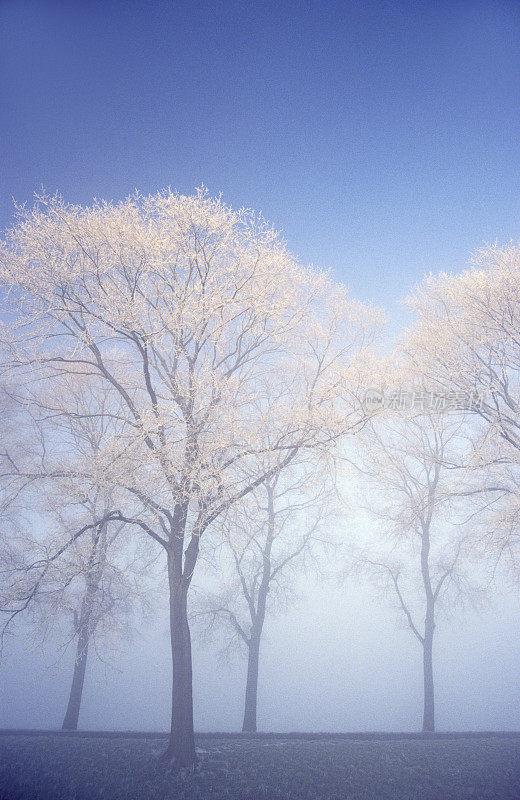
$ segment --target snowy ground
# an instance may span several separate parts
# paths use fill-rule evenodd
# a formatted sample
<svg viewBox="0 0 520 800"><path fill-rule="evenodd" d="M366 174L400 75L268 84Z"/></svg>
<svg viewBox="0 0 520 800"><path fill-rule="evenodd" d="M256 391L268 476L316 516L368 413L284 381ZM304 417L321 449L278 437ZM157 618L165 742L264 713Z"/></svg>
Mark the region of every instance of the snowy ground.
<svg viewBox="0 0 520 800"><path fill-rule="evenodd" d="M165 738L78 738L57 736L1 735L0 740L0 800L113 800L196 800L370 800L518 800L520 796L520 738L502 737L423 740L354 740L329 738L316 740L215 738L201 736L197 742L200 764L192 774L169 773L157 765L157 757L165 746Z"/></svg>

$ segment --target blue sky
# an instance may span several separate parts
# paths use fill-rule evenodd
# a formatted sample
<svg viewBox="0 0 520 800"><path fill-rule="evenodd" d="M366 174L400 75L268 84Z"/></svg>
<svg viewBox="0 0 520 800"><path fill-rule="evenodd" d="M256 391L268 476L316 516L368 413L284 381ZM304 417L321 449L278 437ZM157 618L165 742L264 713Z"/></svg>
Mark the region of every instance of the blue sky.
<svg viewBox="0 0 520 800"><path fill-rule="evenodd" d="M387 307L396 330L406 318L398 302L428 270L463 269L471 251L486 242L520 239L520 2L372 0L368 2L159 2L67 0L0 0L0 230L12 221L12 198L27 203L41 186L76 203L88 203L95 197L117 200L134 191L155 192L169 185L185 193L202 184L232 205L259 209L284 233L290 247L301 259L332 270L359 298ZM420 708L420 652L407 631L395 631L393 616L356 584L347 589L311 588L312 600L275 626L267 643L260 715L263 728L333 730L417 727ZM519 728L518 677L518 604L515 596L480 618L471 614L439 632L439 725L443 729ZM169 648L163 617L152 634L128 646L122 672L110 673L107 685L88 680L84 727L167 727ZM65 702L71 670L42 671L39 651L20 668L24 636L18 637L0 680L0 725L58 725ZM240 719L244 663L228 674L215 668L215 658L196 647L196 725L204 730L236 728ZM332 677L324 687L319 678L327 669Z"/></svg>
<svg viewBox="0 0 520 800"><path fill-rule="evenodd" d="M80 0L3 0L0 6L1 132L0 229L12 220L12 198L25 203L43 185L50 193L58 189L68 201L88 203L94 196L118 200L136 189L151 193L169 185L185 193L204 183L212 194L222 193L226 202L260 209L284 234L292 251L305 261L330 269L362 299L384 305L400 321L399 299L428 270L462 269L471 251L487 241L518 239L520 200L520 2L411 2L383 0L364 2L127 2Z"/></svg>

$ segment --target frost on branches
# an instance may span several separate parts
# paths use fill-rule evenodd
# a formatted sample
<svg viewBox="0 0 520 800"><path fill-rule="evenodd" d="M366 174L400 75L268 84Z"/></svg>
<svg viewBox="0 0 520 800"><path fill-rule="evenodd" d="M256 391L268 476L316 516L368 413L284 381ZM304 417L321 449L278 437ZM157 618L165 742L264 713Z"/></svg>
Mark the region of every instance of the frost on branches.
<svg viewBox="0 0 520 800"><path fill-rule="evenodd" d="M517 573L519 568L520 474L518 469L520 462L520 248L512 245L504 248L495 247L487 248L478 253L471 268L458 275L429 276L412 294L408 301L416 315L415 322L403 338L402 345L427 385L437 391L458 391L480 397L482 401L474 408L472 472L474 478L473 499L483 508L488 534L480 539L484 550L493 552L500 558L505 554Z"/></svg>
<svg viewBox="0 0 520 800"><path fill-rule="evenodd" d="M45 386L53 416L70 417L70 381L102 388L103 406L89 411L114 423L114 432L98 455L69 476L86 486L112 488L118 497L118 517L130 529L149 537L165 551L170 593L170 625L174 674L171 741L165 757L182 767L194 763L190 630L187 615L188 592L205 530L225 511L290 464L301 450L317 448L330 456L337 441L364 421L360 402L367 361L363 354L380 320L378 314L351 300L344 288L333 285L327 276L299 265L264 220L248 211L235 212L199 189L192 197L167 192L149 197L135 196L117 205L99 202L88 208L67 205L59 198L41 197L32 212L22 209L0 252L0 277L8 295L1 332L5 371L16 375L32 402L42 404L40 389ZM55 441L55 459L59 463L64 447ZM257 455L277 452L274 462ZM255 470L254 465L276 464Z"/></svg>

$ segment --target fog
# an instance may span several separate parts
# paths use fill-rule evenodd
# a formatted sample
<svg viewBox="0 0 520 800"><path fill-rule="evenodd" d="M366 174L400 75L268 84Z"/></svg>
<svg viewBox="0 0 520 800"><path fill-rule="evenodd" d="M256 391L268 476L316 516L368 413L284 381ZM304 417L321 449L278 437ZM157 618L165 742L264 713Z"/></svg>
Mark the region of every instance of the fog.
<svg viewBox="0 0 520 800"><path fill-rule="evenodd" d="M398 614L383 602L369 583L357 577L344 583L301 575L298 584L299 599L286 611L267 618L261 650L258 704L258 730L263 731L419 731L422 712L422 650L410 632L401 625ZM511 730L520 728L520 691L518 681L520 663L519 608L518 593L513 589L500 594L494 591L485 607L477 613L470 609L455 612L447 619L439 622L434 646L437 730ZM138 624L131 641L111 641L109 647L100 646L97 656L92 652L87 670L79 727L87 729L167 731L171 712L171 670L166 597L166 589L152 618ZM0 670L0 728L60 728L65 710L73 667L73 646L63 652L63 640L50 639L35 648L32 630L21 625L8 640ZM193 635L195 728L199 731L240 731L243 709L246 666L245 652L238 652L228 661L219 656L219 642L199 638L195 629Z"/></svg>
<svg viewBox="0 0 520 800"><path fill-rule="evenodd" d="M502 800L520 798L520 135L520 3L510 0L269 2L0 0L2 159L0 183L0 800L179 800Z"/></svg>

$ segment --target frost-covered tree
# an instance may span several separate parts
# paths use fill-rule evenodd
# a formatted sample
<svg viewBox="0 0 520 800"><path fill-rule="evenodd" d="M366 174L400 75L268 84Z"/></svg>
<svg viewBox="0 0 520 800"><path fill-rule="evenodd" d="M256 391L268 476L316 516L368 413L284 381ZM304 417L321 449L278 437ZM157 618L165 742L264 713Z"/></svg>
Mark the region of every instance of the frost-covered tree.
<svg viewBox="0 0 520 800"><path fill-rule="evenodd" d="M412 293L408 301L415 314L415 320L402 339L401 345L422 377L423 384L435 391L458 396L474 413L474 450L471 463L474 485L471 491L474 499L486 512L489 529L493 534L480 539L488 552L508 555L513 566L518 564L518 496L520 456L520 247L512 246L485 248L476 255L472 267L459 274L430 275Z"/></svg>
<svg viewBox="0 0 520 800"><path fill-rule="evenodd" d="M190 197L167 192L150 197L136 196L118 204L97 203L87 208L66 205L60 198L41 198L32 212L21 210L17 224L8 232L0 254L0 277L8 296L1 335L7 370L16 372L27 386L58 385L63 375L77 376L105 388L111 401L98 413L118 421L118 434L98 457L70 474L80 483L118 489L118 519L149 537L165 554L170 598L170 626L173 673L171 736L165 758L182 767L194 764L191 639L188 618L188 593L206 531L223 513L292 462L300 450L330 447L363 419L356 393L367 362L362 356L378 315L350 299L344 288L334 286L326 276L297 264L274 231L260 218L247 211L234 211L200 191ZM251 468L260 453L282 453L276 465L254 472ZM58 446L53 452L58 473L63 459ZM65 397L61 410L53 403L53 413L69 413Z"/></svg>

